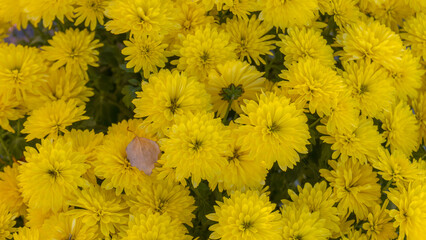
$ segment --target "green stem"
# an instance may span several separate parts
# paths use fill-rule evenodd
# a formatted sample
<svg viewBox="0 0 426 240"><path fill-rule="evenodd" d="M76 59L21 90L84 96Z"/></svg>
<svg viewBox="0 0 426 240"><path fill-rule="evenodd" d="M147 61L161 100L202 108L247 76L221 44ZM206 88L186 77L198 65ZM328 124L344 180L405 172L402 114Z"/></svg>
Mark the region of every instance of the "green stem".
<svg viewBox="0 0 426 240"><path fill-rule="evenodd" d="M383 189L382 193L383 191L384 193L387 189L388 191L388 189L391 185L393 181L392 179L390 180L389 180Z"/></svg>
<svg viewBox="0 0 426 240"><path fill-rule="evenodd" d="M316 120L311 124L309 126L310 129L316 125L321 119L322 118L319 118Z"/></svg>
<svg viewBox="0 0 426 240"><path fill-rule="evenodd" d="M228 125L229 123L227 119L230 111L231 110L231 106L233 101L233 99L231 99L228 104L224 118L222 120L223 124Z"/></svg>
<svg viewBox="0 0 426 240"><path fill-rule="evenodd" d="M0 138L0 143L2 147L3 148L6 155L8 155L5 157L10 158L10 154L6 146L6 145L3 140L3 137Z"/></svg>

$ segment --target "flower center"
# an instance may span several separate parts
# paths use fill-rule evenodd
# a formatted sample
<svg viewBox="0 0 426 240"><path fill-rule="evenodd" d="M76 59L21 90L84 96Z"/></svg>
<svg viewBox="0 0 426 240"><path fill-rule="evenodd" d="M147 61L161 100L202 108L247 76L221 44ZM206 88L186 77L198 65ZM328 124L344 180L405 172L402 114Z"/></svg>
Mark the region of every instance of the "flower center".
<svg viewBox="0 0 426 240"><path fill-rule="evenodd" d="M163 211L167 202L166 200L160 199L158 204L155 209L156 212L163 213Z"/></svg>
<svg viewBox="0 0 426 240"><path fill-rule="evenodd" d="M172 98L174 99L171 99L169 108L172 114L174 114L179 107L178 103L177 105L178 99L176 98Z"/></svg>
<svg viewBox="0 0 426 240"><path fill-rule="evenodd" d="M267 127L268 132L270 133L274 133L279 131L280 130L280 126L278 125L274 122L272 122L272 124L268 126Z"/></svg>
<svg viewBox="0 0 426 240"><path fill-rule="evenodd" d="M253 225L251 221L244 221L242 224L242 226L243 230L247 230L253 226L251 225Z"/></svg>
<svg viewBox="0 0 426 240"><path fill-rule="evenodd" d="M23 77L22 76L23 74L19 72L19 70L17 69L15 69L11 71L12 78L15 83L17 83L21 82Z"/></svg>
<svg viewBox="0 0 426 240"><path fill-rule="evenodd" d="M227 159L228 161L229 162L237 160L239 160L240 155L241 156L239 151L240 149L236 147L235 149L234 147L233 155L228 157Z"/></svg>
<svg viewBox="0 0 426 240"><path fill-rule="evenodd" d="M55 179L60 175L60 171L56 169L50 169L46 172L54 179Z"/></svg>
<svg viewBox="0 0 426 240"><path fill-rule="evenodd" d="M201 147L202 145L202 141L197 139L192 143L192 148L194 151L198 151Z"/></svg>
<svg viewBox="0 0 426 240"><path fill-rule="evenodd" d="M360 96L361 95L367 92L368 92L368 86L364 84L361 84L359 91Z"/></svg>
<svg viewBox="0 0 426 240"><path fill-rule="evenodd" d="M200 57L200 58L204 65L205 64L206 64L209 59L209 53L207 51L203 51L203 52Z"/></svg>

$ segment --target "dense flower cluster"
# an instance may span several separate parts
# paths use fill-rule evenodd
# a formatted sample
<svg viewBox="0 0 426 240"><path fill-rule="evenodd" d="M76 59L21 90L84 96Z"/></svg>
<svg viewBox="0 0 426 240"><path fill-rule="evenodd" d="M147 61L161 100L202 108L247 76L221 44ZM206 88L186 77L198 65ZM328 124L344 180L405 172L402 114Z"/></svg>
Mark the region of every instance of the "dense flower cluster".
<svg viewBox="0 0 426 240"><path fill-rule="evenodd" d="M329 239L420 240L426 237L426 0L76 0L0 0L0 239L63 240L133 239L152 240L212 239L235 240L325 240Z"/></svg>

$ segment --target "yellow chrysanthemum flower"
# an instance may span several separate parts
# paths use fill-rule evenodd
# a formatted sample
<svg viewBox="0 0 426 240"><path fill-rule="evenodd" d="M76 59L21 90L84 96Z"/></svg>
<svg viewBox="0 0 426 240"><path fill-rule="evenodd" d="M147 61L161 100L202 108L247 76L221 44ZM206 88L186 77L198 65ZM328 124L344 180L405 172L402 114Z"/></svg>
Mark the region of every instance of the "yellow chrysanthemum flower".
<svg viewBox="0 0 426 240"><path fill-rule="evenodd" d="M400 185L397 189L391 188L387 194L388 199L398 208L396 209L389 210L389 215L395 219L394 227L399 227L399 235L398 240L402 240L406 237L407 240L422 239L426 234L426 185L420 181L416 181L411 183L406 187Z"/></svg>
<svg viewBox="0 0 426 240"><path fill-rule="evenodd" d="M341 212L338 216L340 220L339 224L340 230L340 234L334 235L333 236L334 238L339 237L343 238L338 240L342 240L346 239L347 240L344 235L346 234L349 236L354 236L353 231L353 225L355 221L356 220L351 219L349 220L351 213L348 212L346 213ZM348 238L351 240L357 240L361 239L364 240L368 240L365 235L366 234L363 234L364 236L360 238ZM359 233L362 233L360 229Z"/></svg>
<svg viewBox="0 0 426 240"><path fill-rule="evenodd" d="M335 98L336 103L333 103L329 115L322 119L321 122L327 126L327 132L334 132L340 130L341 132L350 131L355 128L358 124L359 118L359 112L358 105L351 95L351 92L347 90L340 92L336 99Z"/></svg>
<svg viewBox="0 0 426 240"><path fill-rule="evenodd" d="M358 0L327 0L327 5L326 3L325 10L329 13L327 14L333 15L334 20L338 27L343 28L345 28L347 24L348 25L358 22L361 16L361 12L357 6Z"/></svg>
<svg viewBox="0 0 426 240"><path fill-rule="evenodd" d="M336 45L344 48L343 50L335 53L340 56L342 61L361 60L372 60L377 63L388 69L394 69L400 60L403 52L402 42L399 36L384 25L381 24L377 21L368 20L366 21L360 21L347 27L336 36Z"/></svg>
<svg viewBox="0 0 426 240"><path fill-rule="evenodd" d="M27 208L25 204L22 196L21 191L18 186L18 182L17 177L19 174L18 168L18 164L14 163L12 167L6 166L0 174L0 205L5 205L9 208L11 212L16 213L19 215L26 215L26 208Z"/></svg>
<svg viewBox="0 0 426 240"><path fill-rule="evenodd" d="M175 62L171 63L177 63L177 68L180 70L185 70L189 75L198 77L202 80L205 80L209 71L215 68L217 64L222 63L228 60L231 60L237 58L234 52L236 45L229 42L230 36L225 31L221 30L209 24L204 27L196 29L194 34L188 34L182 42L182 45L177 53L180 58Z"/></svg>
<svg viewBox="0 0 426 240"><path fill-rule="evenodd" d="M129 144L136 136L145 138L155 142L158 139L152 134L147 133L144 128L138 128L142 121L133 120L125 121L115 124L108 130L108 134L104 138L103 144L98 148L97 157L93 163L95 167L95 175L104 180L102 183L102 187L107 190L114 189L116 194L118 195L122 194L123 190L128 194L131 194L137 192L138 186L143 182L147 175L131 164L127 157L127 153L126 149Z"/></svg>
<svg viewBox="0 0 426 240"><path fill-rule="evenodd" d="M77 74L70 74L66 72L64 68L58 69L51 69L49 72L49 76L46 82L41 83L41 85L36 89L36 93L34 94L29 93L27 96L28 100L25 105L30 109L36 109L48 102L60 100L68 101L71 99L75 99L78 105L82 105L89 101L89 97L94 95L93 89L86 86L87 80L79 75Z"/></svg>
<svg viewBox="0 0 426 240"><path fill-rule="evenodd" d="M165 181L158 181L150 179L142 184L136 194L129 197L127 201L130 208L130 214L137 215L150 211L161 214L166 214L171 217L172 220L178 220L179 223L183 223L192 227L192 219L196 216L192 213L196 208L194 198L188 194L190 193L187 187L179 184Z"/></svg>
<svg viewBox="0 0 426 240"><path fill-rule="evenodd" d="M96 29L97 23L104 26L104 12L110 0L75 0L75 7L74 11L76 19L74 25L76 26L84 22L84 26L88 28L90 24L90 30L93 31Z"/></svg>
<svg viewBox="0 0 426 240"><path fill-rule="evenodd" d="M85 106L78 106L76 101L72 99L67 102L61 100L49 102L37 109L33 110L31 114L27 120L24 124L24 129L20 132L29 134L24 138L28 141L37 138L41 139L45 137L52 138L54 139L58 137L59 132L67 132L66 127L71 126L75 122L88 119L90 118L82 115L85 113Z"/></svg>
<svg viewBox="0 0 426 240"><path fill-rule="evenodd" d="M179 29L173 34L174 39L180 33L185 36L188 34L193 34L197 28L202 27L208 24L213 24L214 20L213 16L207 16L207 12L203 6L198 2L183 0L176 0L176 8L179 10L175 17L175 22L179 23Z"/></svg>
<svg viewBox="0 0 426 240"><path fill-rule="evenodd" d="M259 0L260 7L261 11L259 17L262 20L284 30L285 28L293 26L306 26L311 24L315 19L319 8L317 0L306 0L302 1L298 0L288 0L284 1L276 0Z"/></svg>
<svg viewBox="0 0 426 240"><path fill-rule="evenodd" d="M10 212L8 207L5 205L0 204L0 239L10 239L11 236L12 238L12 233L16 231L14 227L16 222L15 219L17 215Z"/></svg>
<svg viewBox="0 0 426 240"><path fill-rule="evenodd" d="M280 51L285 55L284 60L284 66L289 67L294 63L306 58L318 59L322 65L327 66L334 67L335 61L333 55L333 51L330 45L327 45L327 41L321 36L321 32L314 28L308 28L304 27L302 28L295 27L287 29L287 35L279 34L281 41L276 44L280 47Z"/></svg>
<svg viewBox="0 0 426 240"><path fill-rule="evenodd" d="M168 214L164 214L154 213L149 211L146 213L140 213L134 216L130 216L129 226L124 237L121 239L126 240L149 240L153 239L160 240L189 240L193 237L186 235L187 231L185 227L176 219L171 218Z"/></svg>
<svg viewBox="0 0 426 240"><path fill-rule="evenodd" d="M381 186L377 183L378 179L376 174L371 166L367 164L362 165L355 159L348 158L350 159L344 160L340 159L339 161L330 160L329 164L332 168L332 170L321 169L320 172L322 177L324 177L330 184L333 188L333 191L338 201L338 210L343 214L347 212L354 212L356 216L357 220L363 220L368 217L369 209L379 203L381 194Z"/></svg>
<svg viewBox="0 0 426 240"><path fill-rule="evenodd" d="M308 130L307 119L302 110L297 108L289 99L283 96L277 96L273 93L263 94L258 98L258 103L252 100L246 101L246 105L241 107L244 113L236 122L243 125L240 129L242 144L246 146L250 149L250 155L258 161L265 163L269 170L276 160L280 167L284 172L288 168L292 169L296 163L300 160L298 153L307 153L306 145L309 144L310 135Z"/></svg>
<svg viewBox="0 0 426 240"><path fill-rule="evenodd" d="M114 34L118 34L125 33L130 31L131 35L138 34L145 34L149 35L154 34L158 34L165 35L174 29L178 28L178 24L174 20L176 12L172 1L168 0L112 0L105 11L105 15L112 20L106 22L105 26L107 30Z"/></svg>
<svg viewBox="0 0 426 240"><path fill-rule="evenodd" d="M25 12L25 0L0 0L0 6L2 6L2 8L0 8L0 22L9 22L13 25L17 25L16 26L19 30L22 29L26 29L28 25L28 23L30 19L29 15Z"/></svg>
<svg viewBox="0 0 426 240"><path fill-rule="evenodd" d="M405 2L409 4L410 7L414 10L419 13L421 12L425 12L426 8L426 3L422 0L405 0Z"/></svg>
<svg viewBox="0 0 426 240"><path fill-rule="evenodd" d="M366 8L364 12L369 13L377 20L391 29L398 34L399 30L399 26L403 26L403 19L405 19L413 14L412 9L403 1L398 0L394 0L376 1L368 0L369 3Z"/></svg>
<svg viewBox="0 0 426 240"><path fill-rule="evenodd" d="M126 47L121 50L122 54L126 56L125 60L130 62L126 63L126 68L134 68L134 72L138 72L142 69L143 74L145 78L149 77L151 73L158 73L157 67L161 68L165 67L165 63L168 61L166 56L170 56L169 52L166 49L168 45L162 42L162 37L158 34L146 35L138 34L138 35L131 37L129 41L123 41Z"/></svg>
<svg viewBox="0 0 426 240"><path fill-rule="evenodd" d="M16 240L41 240L39 230L38 228L34 228L22 227L24 228L19 228L18 232L13 234L13 239Z"/></svg>
<svg viewBox="0 0 426 240"><path fill-rule="evenodd" d="M266 166L256 159L250 156L250 149L243 145L240 140L241 135L238 131L237 125L233 124L231 128L231 134L232 142L225 156L227 158L228 162L222 171L219 177L222 181L218 183L219 189L224 189L228 191L244 191L248 189L260 189L265 183L265 179L268 172Z"/></svg>
<svg viewBox="0 0 426 240"><path fill-rule="evenodd" d="M161 158L165 161L164 168L176 168L176 180L182 182L186 178L191 177L193 186L197 187L201 180L205 179L211 182L215 182L216 178L226 164L225 152L229 143L228 136L229 132L225 128L220 119L214 117L213 113L208 113L202 112L194 114L190 112L185 115L181 115L175 116L175 123L167 134L167 138L162 139L160 142L161 149L164 153Z"/></svg>
<svg viewBox="0 0 426 240"><path fill-rule="evenodd" d="M256 0L216 0L216 4L218 12L219 11L225 11L229 10L233 15L238 17L239 18L245 19L247 20L251 12L260 11L259 6Z"/></svg>
<svg viewBox="0 0 426 240"><path fill-rule="evenodd" d="M211 225L209 229L213 232L210 236L211 239L219 239L226 240L230 239L241 240L280 240L282 239L281 235L282 227L280 223L280 214L275 209L275 204L269 203L268 194L257 191L248 190L247 192L243 193L237 191L231 194L230 198L224 198L224 202L217 202L218 206L214 206L215 212L206 216L207 218L218 223Z"/></svg>
<svg viewBox="0 0 426 240"><path fill-rule="evenodd" d="M411 156L412 152L418 149L419 143L419 124L416 118L409 105L401 101L393 106L392 110L384 113L382 128L384 131L383 135L387 138L386 146L390 146L392 152L395 150L399 150L407 156Z"/></svg>
<svg viewBox="0 0 426 240"><path fill-rule="evenodd" d="M50 210L46 211L46 210L40 208L36 208L28 207L27 209L27 213L25 217L25 222L26 220L25 226L28 227L36 229L40 229L42 226L45 220L54 215L55 213Z"/></svg>
<svg viewBox="0 0 426 240"><path fill-rule="evenodd" d="M374 124L372 119L365 118L361 117L357 123L356 126L349 129L337 129L333 132L328 132L326 126L321 125L317 127L318 131L327 136L321 136L321 138L325 143L332 144L331 149L334 150L331 158L336 159L339 157L344 161L350 157L357 159L362 163L366 163L368 158L377 156L378 149L384 141L382 135L378 132L377 128Z"/></svg>
<svg viewBox="0 0 426 240"><path fill-rule="evenodd" d="M60 139L58 141L42 140L41 145L37 143L37 150L33 148L27 148L24 154L27 162L22 164L19 168L20 175L18 175L19 186L22 190L22 196L29 207L42 209L46 211L52 210L54 213L64 209L67 205L66 200L70 198L72 193L78 190L78 188L87 184L87 181L81 177L89 167L85 162L86 157L82 154L72 150L71 143L66 143Z"/></svg>
<svg viewBox="0 0 426 240"><path fill-rule="evenodd" d="M287 70L283 70L279 77L286 80L278 83L291 98L299 108L308 108L311 113L317 112L318 116L329 115L331 110L340 91L344 91L345 87L343 80L331 67L324 65L318 59L307 58L303 59L299 59L299 62L295 63Z"/></svg>
<svg viewBox="0 0 426 240"><path fill-rule="evenodd" d="M401 38L404 39L404 44L410 47L412 52L414 56L421 57L426 62L426 46L425 48L426 42L426 13L417 13L416 16L412 16L409 18L407 18L403 25L403 33L400 34Z"/></svg>
<svg viewBox="0 0 426 240"><path fill-rule="evenodd" d="M41 239L57 239L88 240L93 240L98 239L97 227L85 225L82 220L69 215L66 211L52 216L44 221L43 225L40 229L40 233Z"/></svg>
<svg viewBox="0 0 426 240"><path fill-rule="evenodd" d="M159 130L164 134L174 123L175 115L186 115L190 112L194 113L202 111L210 111L212 108L209 94L207 93L203 84L197 81L196 77L187 77L186 73L181 73L177 71L161 70L159 73L151 76L148 83L142 83L142 92L137 92L137 98L132 101L135 106L135 117L140 118L148 117L145 119L146 127L152 129L153 133Z"/></svg>
<svg viewBox="0 0 426 240"><path fill-rule="evenodd" d="M215 71L211 71L208 76L207 92L212 96L213 107L214 111L217 111L220 117L224 117L231 109L240 114L242 111L240 106L244 103L244 100L256 100L256 96L263 88L265 79L262 77L263 73L259 72L255 67L248 64L248 63L236 60L232 60L216 66L217 70Z"/></svg>
<svg viewBox="0 0 426 240"><path fill-rule="evenodd" d="M103 141L104 135L103 133L95 133L94 130L80 130L72 129L72 130L64 134L63 138L64 138L65 142L72 142L72 149L77 152L79 152L87 156L86 161L89 163L93 164L93 162L96 158L96 154L95 151L97 147L101 145Z"/></svg>
<svg viewBox="0 0 426 240"><path fill-rule="evenodd" d="M285 205L281 208L282 214L282 220L283 224L282 237L283 240L291 240L295 239L308 240L327 240L331 237L331 233L326 224L326 220L320 217L320 212L313 212L305 205L299 206L295 204L289 203L291 204Z"/></svg>
<svg viewBox="0 0 426 240"><path fill-rule="evenodd" d="M72 21L73 13L73 9L74 0L19 0L23 1L22 6L24 6L24 11L26 15L27 13L30 19L37 23L41 20L43 21L43 26L46 28L51 28L55 19L57 19L62 23L64 23L64 16L70 21Z"/></svg>
<svg viewBox="0 0 426 240"><path fill-rule="evenodd" d="M272 26L265 23L260 20L254 15L249 20L247 19L235 18L227 20L226 24L224 25L225 29L230 36L230 42L236 44L235 52L237 56L240 60L247 60L250 64L253 60L256 65L265 64L265 60L260 55L273 55L271 50L275 49L274 40L272 40L275 36L270 34L266 34L271 30Z"/></svg>
<svg viewBox="0 0 426 240"><path fill-rule="evenodd" d="M349 232L345 235L341 237L341 240L369 240L369 239L366 234L363 233L362 230L356 230L352 227Z"/></svg>
<svg viewBox="0 0 426 240"><path fill-rule="evenodd" d="M425 74L425 70L419 62L419 58L413 57L411 51L407 50L403 53L401 61L396 68L391 71L391 76L393 77L395 89L397 89L396 93L399 99L405 101L409 100L408 98L412 99L417 98L418 94L418 90L422 87L423 80L422 76Z"/></svg>
<svg viewBox="0 0 426 240"><path fill-rule="evenodd" d="M426 92L422 92L418 98L419 99L414 100L413 103L413 109L419 125L419 144L420 142L421 144L423 139L423 144L426 144Z"/></svg>
<svg viewBox="0 0 426 240"><path fill-rule="evenodd" d="M361 61L343 63L345 70L343 73L343 77L349 89L352 93L353 98L356 100L363 116L374 117L379 117L382 113L390 110L395 97L395 93L396 91L393 85L394 81L393 80L386 70L376 63L368 61L360 60Z"/></svg>
<svg viewBox="0 0 426 240"><path fill-rule="evenodd" d="M97 184L97 180L94 172L95 166L95 161L97 157L97 149L103 142L104 135L101 133L96 134L93 130L89 131L90 130L77 130L73 129L69 132L65 133L63 137L66 142L72 142L72 147L74 151L82 153L86 156L86 163L90 164L91 166L83 176L86 179L93 184Z"/></svg>
<svg viewBox="0 0 426 240"><path fill-rule="evenodd" d="M403 184L415 181L416 180L424 179L426 176L422 176L422 171L413 163L409 159L405 154L398 150L392 151L391 155L388 150L379 149L379 153L377 158L370 158L369 160L371 164L375 169L379 170L378 174L382 176L384 180L393 182L397 184Z"/></svg>
<svg viewBox="0 0 426 240"><path fill-rule="evenodd" d="M81 31L77 29L68 29L64 32L56 32L52 39L47 41L51 46L43 46L41 50L44 50L43 54L47 60L53 63L52 68L57 69L65 65L66 73L71 73L85 75L89 65L95 67L99 66L97 62L99 52L95 49L103 46L98 39L94 39L95 33L91 33L85 29Z"/></svg>
<svg viewBox="0 0 426 240"><path fill-rule="evenodd" d="M0 88L6 89L11 89L13 94L18 101L26 100L26 95L31 92L44 81L46 81L46 68L44 63L40 59L40 51L36 48L18 45L16 46L12 44L5 44L0 46Z"/></svg>
<svg viewBox="0 0 426 240"><path fill-rule="evenodd" d="M338 216L338 211L336 207L334 207L336 200L333 194L332 188L327 187L327 182L323 181L315 184L313 188L311 184L306 183L303 188L299 185L297 187L299 194L297 195L293 190L288 190L289 195L292 201L282 200L286 211L291 210L285 214L290 217L295 216L290 213L296 209L293 208L302 209L299 214L304 214L306 210L303 208L307 208L311 214L316 214L311 216L312 217L317 218L312 222L319 222L320 220L324 223L321 228L325 228L329 230L330 233L335 234L340 232L339 223L340 219ZM292 219L285 223L295 224L294 219ZM309 239L307 235L301 234L303 237L300 239ZM295 231L294 235L297 235ZM322 232L325 233L324 229ZM302 225L308 224L304 223ZM287 227L292 227L287 225Z"/></svg>
<svg viewBox="0 0 426 240"><path fill-rule="evenodd" d="M117 196L113 191L108 191L103 189L97 185L91 185L90 187L82 189L81 191L77 191L74 197L69 202L70 206L74 207L74 209L67 211L66 214L80 220L84 226L92 227L93 226L97 228L97 231L105 237L108 237L112 234L123 231L129 220L128 209L127 205L120 195Z"/></svg>
<svg viewBox="0 0 426 240"><path fill-rule="evenodd" d="M12 92L8 91L9 90L5 88L1 88L3 89L0 89L0 127L10 132L14 133L16 131L10 126L9 121L11 121L16 120L24 117L25 111L26 113L25 109L21 104L21 102L17 100Z"/></svg>
<svg viewBox="0 0 426 240"><path fill-rule="evenodd" d="M387 198L381 207L378 203L368 215L368 221L362 225L362 228L367 231L367 237L372 240L385 240L396 239L397 235L395 227L393 226L392 219L386 210L389 201Z"/></svg>

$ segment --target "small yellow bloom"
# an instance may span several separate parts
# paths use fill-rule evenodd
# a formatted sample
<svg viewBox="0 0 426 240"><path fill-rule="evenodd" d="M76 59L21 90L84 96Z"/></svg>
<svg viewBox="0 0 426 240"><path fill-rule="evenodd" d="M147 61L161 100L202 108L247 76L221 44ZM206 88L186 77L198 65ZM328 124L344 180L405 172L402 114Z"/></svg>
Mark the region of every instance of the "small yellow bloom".
<svg viewBox="0 0 426 240"><path fill-rule="evenodd" d="M83 105L78 106L76 101L73 99L67 102L63 100L48 102L39 108L33 110L27 120L24 124L24 129L20 132L27 133L26 140L29 141L35 138L41 139L47 136L49 138L57 138L60 132L65 132L69 131L66 128L76 122L83 120L89 119L89 117L83 115L85 112L85 106Z"/></svg>
<svg viewBox="0 0 426 240"><path fill-rule="evenodd" d="M237 55L240 60L247 60L250 64L253 60L256 65L265 64L265 60L260 55L273 55L271 50L275 49L274 40L272 40L275 36L271 34L266 34L271 30L272 26L263 22L257 18L254 14L250 19L245 19L237 18L229 19L224 26L227 32L230 36L230 42L235 43L236 47L235 51Z"/></svg>
<svg viewBox="0 0 426 240"><path fill-rule="evenodd" d="M368 221L362 225L362 228L367 231L367 236L372 240L386 240L395 239L397 236L396 230L392 223L392 219L389 215L386 208L389 202L387 198L381 207L378 203L368 215Z"/></svg>
<svg viewBox="0 0 426 240"><path fill-rule="evenodd" d="M168 61L166 57L170 55L166 49L168 45L162 42L162 38L159 34L149 35L142 35L140 34L130 38L130 41L123 41L126 47L122 49L122 54L126 56L125 60L130 62L126 63L126 68L134 68L134 72L138 72L142 69L143 74L145 78L149 77L151 73L157 73L158 71L157 67L161 68L165 67L165 63Z"/></svg>
<svg viewBox="0 0 426 240"><path fill-rule="evenodd" d="M59 0L61 1L55 0L21 0L25 10L24 12L28 15L29 19L31 19L36 23L43 21L43 26L50 29L53 25L54 20L57 19L63 24L65 16L69 21L72 21L73 13L73 9L74 0Z"/></svg>
<svg viewBox="0 0 426 240"><path fill-rule="evenodd" d="M365 118L361 117L356 123L356 125L349 128L336 129L336 131L329 132L325 126L321 125L317 127L317 131L327 136L321 136L321 138L325 143L332 144L331 149L334 150L331 158L336 159L340 156L343 161L350 157L357 159L362 163L366 163L368 158L377 156L378 149L384 141L384 139L378 131L377 126L375 126L372 119Z"/></svg>
<svg viewBox="0 0 426 240"><path fill-rule="evenodd" d="M416 181L405 187L399 184L397 189L391 188L387 194L389 200L396 205L397 209L389 210L389 215L395 219L394 227L399 227L399 235L398 240L406 239L411 240L422 239L426 234L426 185L421 181Z"/></svg>
<svg viewBox="0 0 426 240"><path fill-rule="evenodd" d="M22 216L26 214L26 209L27 207L24 202L21 191L19 188L18 183L17 177L19 174L18 168L19 166L18 164L14 163L12 167L6 166L0 174L0 196L2 196L0 199L0 205L4 205L8 206L11 211L12 212Z"/></svg>
<svg viewBox="0 0 426 240"><path fill-rule="evenodd" d="M359 21L351 25L349 25L336 36L336 45L344 49L335 53L339 56L342 61L363 60L371 60L388 69L394 69L400 60L404 49L400 37L390 29L376 21L369 20L365 21Z"/></svg>
<svg viewBox="0 0 426 240"><path fill-rule="evenodd" d="M42 143L37 145L37 150L33 148L27 148L24 154L27 162L22 164L19 168L20 175L18 175L19 186L22 190L22 196L29 207L39 209L45 212L49 211L58 212L65 209L68 205L66 202L78 188L86 185L88 182L81 177L89 167L85 162L86 157L82 154L72 150L71 143L66 143L60 139L58 141L42 140Z"/></svg>
<svg viewBox="0 0 426 240"><path fill-rule="evenodd" d="M262 77L263 73L259 72L255 67L248 64L248 63L235 60L231 60L217 66L217 70L210 71L208 78L208 83L206 88L212 97L214 111L217 111L219 116L224 117L227 111L233 110L239 114L242 112L241 107L245 100L256 100L256 96L263 88L265 78ZM230 109L227 108L231 102Z"/></svg>
<svg viewBox="0 0 426 240"><path fill-rule="evenodd" d="M68 29L64 32L56 32L52 39L47 41L51 46L43 46L42 48L45 58L49 61L53 63L52 67L57 69L65 65L66 72L69 73L79 74L85 76L87 70L89 65L95 67L99 66L97 62L99 52L95 49L103 46L98 39L94 39L95 33L91 33L85 29L81 31L77 29Z"/></svg>
<svg viewBox="0 0 426 240"><path fill-rule="evenodd" d="M175 123L166 134L168 138L165 138L160 141L161 150L165 152L161 157L164 161L164 167L169 168L176 168L175 180L181 182L190 177L194 187L198 186L203 178L213 183L218 180L217 177L227 163L225 156L229 142L229 131L225 128L220 119L214 117L213 113L200 112L195 114L189 112L187 115L179 115L175 117Z"/></svg>
<svg viewBox="0 0 426 240"><path fill-rule="evenodd" d="M287 35L279 34L281 41L276 44L280 47L280 51L284 54L284 65L289 68L292 64L307 58L318 59L322 65L327 66L334 67L335 61L333 55L333 51L330 45L327 45L327 41L321 36L321 32L317 29L304 27L300 28L296 27L291 28L287 29Z"/></svg>
<svg viewBox="0 0 426 240"><path fill-rule="evenodd" d="M166 35L173 30L178 28L178 24L174 20L176 12L172 1L168 0L111 0L111 1L105 11L106 16L111 19L105 24L105 28L113 34L118 34L125 33L130 31L131 35L143 34L147 35L156 34Z"/></svg>
<svg viewBox="0 0 426 240"><path fill-rule="evenodd" d="M309 207L305 205L299 206L295 204L291 203L290 204L286 204L281 208L282 214L283 230L282 236L284 240L301 239L306 239L327 240L331 237L331 233L326 224L326 219L320 218L320 213L315 211L315 212L310 211Z"/></svg>
<svg viewBox="0 0 426 240"><path fill-rule="evenodd" d="M385 112L384 116L382 120L382 128L384 131L383 135L387 138L386 146L390 146L392 151L399 150L407 156L411 156L412 152L418 149L419 145L419 123L416 118L409 105L401 101L394 105L390 112Z"/></svg>
<svg viewBox="0 0 426 240"><path fill-rule="evenodd" d="M375 169L379 170L379 174L383 177L384 180L389 181L395 182L397 184L403 184L415 181L416 180L424 179L425 177L420 169L417 169L417 166L409 160L409 158L399 150L394 150L391 155L388 150L384 150L380 147L377 158L373 158L369 159Z"/></svg>
<svg viewBox="0 0 426 240"><path fill-rule="evenodd" d="M248 239L265 240L281 240L282 238L281 234L282 228L280 221L280 214L275 209L275 204L269 203L268 194L250 190L244 193L237 191L231 194L230 198L224 198L223 202L217 202L218 206L214 206L215 212L206 216L207 218L218 223L211 226L209 229L213 232L210 236L211 239L227 239L244 240Z"/></svg>
<svg viewBox="0 0 426 240"><path fill-rule="evenodd" d="M215 69L216 65L236 58L234 51L236 46L235 44L230 42L230 35L223 31L213 25L208 24L205 27L197 29L194 34L189 34L184 38L181 46L177 53L180 59L173 63L177 63L177 67L179 70L183 70L192 76L197 76L200 80L205 81L210 70Z"/></svg>
<svg viewBox="0 0 426 240"><path fill-rule="evenodd" d="M319 8L317 0L306 0L302 1L298 0L288 0L284 1L276 0L259 0L260 8L261 11L259 17L262 20L276 27L279 27L283 30L288 27L295 26L306 26L311 24L316 17Z"/></svg>
<svg viewBox="0 0 426 240"><path fill-rule="evenodd" d="M98 186L91 185L91 186L76 192L74 197L68 203L75 208L66 212L66 214L76 219L80 219L84 226L91 227L95 227L100 236L107 237L111 234L117 233L123 231L129 220L128 207L121 196L115 194L114 191L109 190L105 190Z"/></svg>
<svg viewBox="0 0 426 240"><path fill-rule="evenodd" d="M357 220L363 220L368 217L369 209L379 203L381 194L381 186L377 183L379 179L371 166L367 164L361 165L358 160L349 158L350 159L344 160L340 159L339 161L330 160L329 164L332 168L332 170L321 169L320 172L322 177L324 177L330 184L333 188L333 191L338 201L338 209L342 214L354 212L356 216Z"/></svg>
<svg viewBox="0 0 426 240"><path fill-rule="evenodd" d="M110 0L76 0L75 2L76 6L74 10L76 19L74 23L76 26L84 22L84 26L88 28L90 24L90 31L94 31L96 28L98 22L102 26L104 23L104 12L106 7L107 7Z"/></svg>
<svg viewBox="0 0 426 240"><path fill-rule="evenodd" d="M124 237L121 239L126 240L150 240L154 239L159 240L189 240L193 238L187 234L187 230L177 219L173 219L167 214L161 214L150 211L146 212L141 212L134 216L132 215L129 222L129 227L126 232Z"/></svg>
<svg viewBox="0 0 426 240"><path fill-rule="evenodd" d="M284 172L288 168L292 169L300 159L298 153L307 153L306 145L309 144L310 135L308 130L307 119L302 110L297 108L289 99L283 96L277 96L272 93L262 93L258 98L258 102L251 100L246 100L246 105L242 107L243 113L236 122L243 125L239 128L242 144L250 150L250 156L261 162L263 162L269 170L276 160L280 167Z"/></svg>

